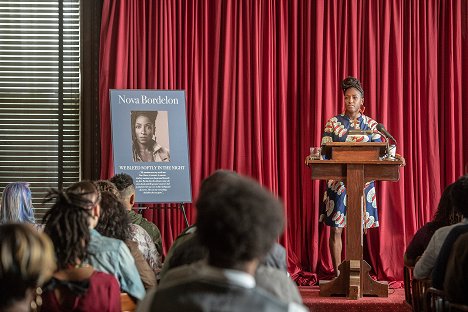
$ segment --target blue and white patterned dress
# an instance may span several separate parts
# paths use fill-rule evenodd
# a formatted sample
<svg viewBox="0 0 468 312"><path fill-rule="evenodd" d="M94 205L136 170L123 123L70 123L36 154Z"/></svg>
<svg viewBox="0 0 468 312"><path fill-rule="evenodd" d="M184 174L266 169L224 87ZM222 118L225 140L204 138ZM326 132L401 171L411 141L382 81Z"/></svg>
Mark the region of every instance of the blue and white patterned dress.
<svg viewBox="0 0 468 312"><path fill-rule="evenodd" d="M320 210L320 220L326 224L333 227L345 227L346 223L346 202L347 198L345 185L342 181L329 180L327 183L327 190L325 191L323 200L324 202ZM351 129L371 130L375 130L378 123L374 120L364 115L359 116L356 120L351 120L346 114L340 114L327 121L322 139L322 144L329 142L347 142L348 132ZM365 186L365 199L366 211L364 219L364 225L365 229L379 226L374 182L368 182ZM361 142L381 142L381 136L377 133L365 136Z"/></svg>

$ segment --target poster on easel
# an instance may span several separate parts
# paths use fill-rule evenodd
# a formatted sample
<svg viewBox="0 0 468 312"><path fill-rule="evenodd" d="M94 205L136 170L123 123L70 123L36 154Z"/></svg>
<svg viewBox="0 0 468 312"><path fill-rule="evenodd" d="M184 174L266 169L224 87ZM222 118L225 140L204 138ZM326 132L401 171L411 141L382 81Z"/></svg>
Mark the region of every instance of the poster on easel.
<svg viewBox="0 0 468 312"><path fill-rule="evenodd" d="M114 166L115 174L126 173L133 177L136 190L136 199L138 203L192 203L187 127L185 92L181 90L145 90L111 89L110 95L112 139Z"/></svg>

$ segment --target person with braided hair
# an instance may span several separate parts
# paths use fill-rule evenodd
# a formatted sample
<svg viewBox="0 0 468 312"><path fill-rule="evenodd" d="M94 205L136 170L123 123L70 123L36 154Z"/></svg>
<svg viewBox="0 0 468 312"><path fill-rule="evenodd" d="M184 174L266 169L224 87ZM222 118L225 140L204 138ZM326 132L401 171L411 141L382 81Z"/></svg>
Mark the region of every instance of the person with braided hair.
<svg viewBox="0 0 468 312"><path fill-rule="evenodd" d="M364 104L364 91L359 80L354 77L348 77L342 81L341 86L344 96L345 107L343 113L335 116L327 121L322 138L322 145L329 142L340 142L353 141L354 137L348 136L350 130L371 130L371 134L360 136L359 141L364 142L381 142L381 136L377 131L376 127L378 123L371 118L363 114L365 109ZM346 189L345 185L342 181L328 180L327 187L323 200L324 204L321 208L319 220L330 227L330 233L329 244L335 275L339 274L337 267L341 263L342 243L342 233L343 229L346 225ZM374 182L368 182L365 187L364 193L365 205L364 225L365 229L379 227Z"/></svg>
<svg viewBox="0 0 468 312"><path fill-rule="evenodd" d="M87 250L87 255L86 259L80 259L85 263L92 265L96 270L114 275L117 279L120 285L120 289L127 293L135 299L139 300L143 298L145 294L145 290L139 275L132 256L127 246L122 241L104 236L95 230L101 211L100 203L101 197L100 193L96 186L90 181L81 181L70 186L62 195L62 199L66 202L72 202L81 207L85 207L87 211L87 225L90 238ZM67 203L66 208L72 205Z"/></svg>
<svg viewBox="0 0 468 312"><path fill-rule="evenodd" d="M43 310L48 311L120 311L120 287L115 277L111 274L100 272L85 262L89 256L88 247L91 240L91 234L89 228L89 219L93 218L99 198L93 195L85 196L81 194L70 193L53 190L46 196L46 201L55 201L52 207L44 217L45 228L44 232L49 235L54 245L58 270L54 274L52 278L44 287L43 302Z"/></svg>

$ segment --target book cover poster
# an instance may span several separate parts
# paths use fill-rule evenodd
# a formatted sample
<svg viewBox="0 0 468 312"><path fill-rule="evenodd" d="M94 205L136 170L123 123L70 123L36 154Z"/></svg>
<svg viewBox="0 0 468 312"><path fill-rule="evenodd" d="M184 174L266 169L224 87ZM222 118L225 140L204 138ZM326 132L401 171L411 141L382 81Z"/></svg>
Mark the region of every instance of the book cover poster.
<svg viewBox="0 0 468 312"><path fill-rule="evenodd" d="M191 203L191 191L185 96L184 90L122 90L112 89L110 93L112 137L114 168L115 174L124 172L132 176L136 190L136 203Z"/></svg>

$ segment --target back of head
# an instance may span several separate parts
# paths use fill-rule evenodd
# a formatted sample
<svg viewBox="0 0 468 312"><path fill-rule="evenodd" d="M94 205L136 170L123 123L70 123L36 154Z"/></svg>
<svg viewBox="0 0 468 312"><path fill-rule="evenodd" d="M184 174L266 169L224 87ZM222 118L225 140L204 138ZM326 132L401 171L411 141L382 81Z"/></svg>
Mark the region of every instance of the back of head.
<svg viewBox="0 0 468 312"><path fill-rule="evenodd" d="M450 192L453 204L456 210L462 214L466 218L468 218L468 175L466 175L461 177L455 182L451 191Z"/></svg>
<svg viewBox="0 0 468 312"><path fill-rule="evenodd" d="M111 182L115 185L119 192L122 200L126 200L126 198L127 198L135 192L135 186L134 188L133 178L129 175L125 173L119 173L110 179L110 183Z"/></svg>
<svg viewBox="0 0 468 312"><path fill-rule="evenodd" d="M283 223L283 213L282 204L268 191L251 179L229 171L217 171L203 182L197 202L197 232L201 244L207 247L209 254L209 261L212 265L225 268L231 268L241 263L262 258L270 249L275 240L282 231Z"/></svg>
<svg viewBox="0 0 468 312"><path fill-rule="evenodd" d="M99 181L95 181L94 183L100 192L109 192L113 194L118 197L120 197L120 193L116 186L110 181L108 180L97 180Z"/></svg>
<svg viewBox="0 0 468 312"><path fill-rule="evenodd" d="M130 219L126 210L123 204L117 196L109 192L102 192L101 197L101 213L98 224L95 228L98 232L105 236L122 240L128 239L130 235L130 230L129 226L130 222Z"/></svg>
<svg viewBox="0 0 468 312"><path fill-rule="evenodd" d="M45 234L39 233L30 226L25 224L6 224L0 226L0 311L14 304L19 301L24 300L26 296L26 292L40 286L49 279L55 270L54 253L52 245L49 239Z"/></svg>
<svg viewBox="0 0 468 312"><path fill-rule="evenodd" d="M2 195L0 214L0 223L18 222L31 223L35 223L32 201L31 191L28 183L22 182L15 182L7 185L4 189Z"/></svg>
<svg viewBox="0 0 468 312"><path fill-rule="evenodd" d="M65 191L52 190L46 197L46 201L53 201L54 204L46 214L43 221L45 225L44 232L50 236L55 247L58 268L62 270L75 265L80 261L86 260L87 254L87 247L90 240L90 220L92 217L92 211L100 200L100 195L93 183L85 181L76 183Z"/></svg>
<svg viewBox="0 0 468 312"><path fill-rule="evenodd" d="M440 226L445 226L457 223L461 221L461 215L455 208L452 199L451 192L453 188L454 182L446 187L441 196L436 213L433 220L435 222Z"/></svg>

